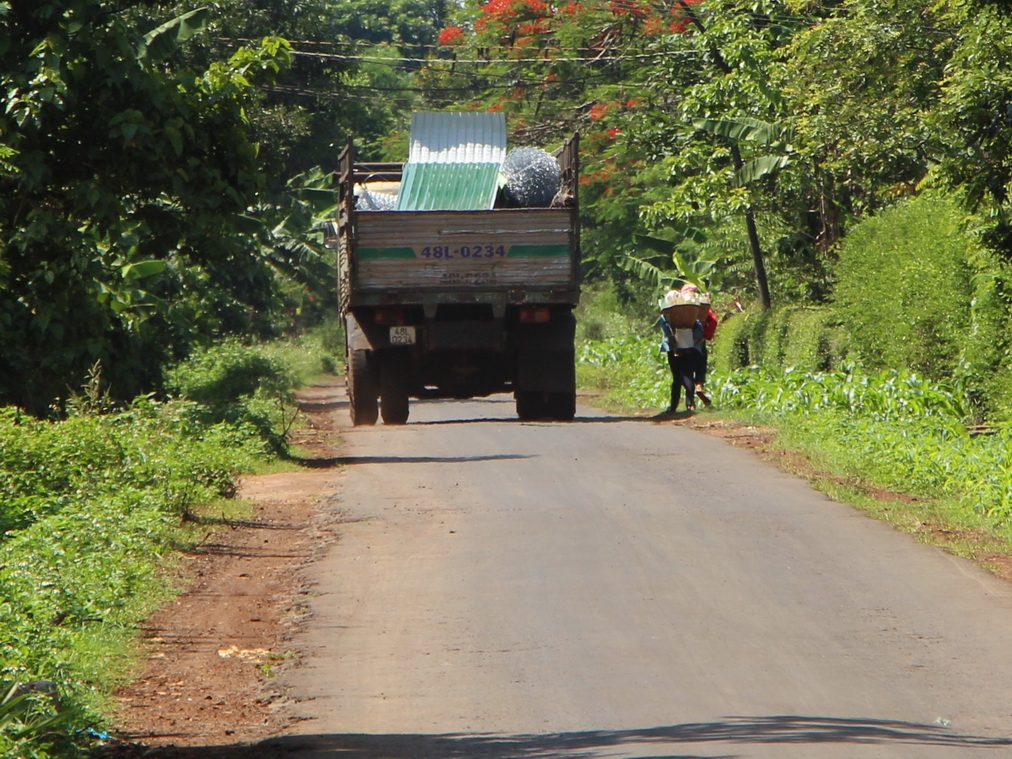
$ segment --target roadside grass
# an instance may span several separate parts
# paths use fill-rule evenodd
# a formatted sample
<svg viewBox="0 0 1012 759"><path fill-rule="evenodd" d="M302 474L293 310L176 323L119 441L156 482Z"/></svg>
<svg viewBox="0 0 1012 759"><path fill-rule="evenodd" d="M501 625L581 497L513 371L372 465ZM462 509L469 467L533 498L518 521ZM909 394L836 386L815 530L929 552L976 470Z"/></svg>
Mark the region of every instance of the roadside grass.
<svg viewBox="0 0 1012 759"><path fill-rule="evenodd" d="M104 735L110 696L138 662L137 636L144 618L184 587L179 561L215 531L249 513L247 505L235 499L238 476L277 465L288 453L285 435L293 419L292 389L296 381L281 361L262 349L229 342L197 354L172 371L169 383L176 397L160 400L144 396L125 408L116 408L102 395L100 368L59 420L39 420L13 408L0 409L0 635L0 756L44 758L79 756Z"/></svg>
<svg viewBox="0 0 1012 759"><path fill-rule="evenodd" d="M299 335L262 345L261 350L284 366L298 384L305 384L321 374L340 374L343 370L343 327L336 317L310 328Z"/></svg>
<svg viewBox="0 0 1012 759"><path fill-rule="evenodd" d="M968 423L971 418L958 387L928 381L909 372L862 373L856 368L831 373L766 372L754 367L724 376L713 376L708 383L715 405L695 417L721 425L774 429L774 439L759 450L837 501L846 502L925 541L973 560L1012 580L1012 426L1000 424L981 430ZM667 405L668 369L659 359L655 342L643 336L628 334L583 342L579 350L578 380L583 390L601 394L597 402L617 412L648 414Z"/></svg>

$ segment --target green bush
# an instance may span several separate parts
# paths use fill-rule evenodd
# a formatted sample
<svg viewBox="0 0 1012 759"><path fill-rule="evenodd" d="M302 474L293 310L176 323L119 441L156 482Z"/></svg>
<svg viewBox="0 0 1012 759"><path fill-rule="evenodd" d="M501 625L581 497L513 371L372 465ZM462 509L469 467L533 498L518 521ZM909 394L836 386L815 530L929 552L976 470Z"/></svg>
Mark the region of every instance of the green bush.
<svg viewBox="0 0 1012 759"><path fill-rule="evenodd" d="M726 374L747 366L760 366L776 370L792 368L802 371L825 371L838 367L845 359L845 335L834 313L826 307L806 306L787 306L766 312L750 311L726 317L719 326L710 352L712 368L717 372Z"/></svg>
<svg viewBox="0 0 1012 759"><path fill-rule="evenodd" d="M101 703L130 663L129 644L137 625L167 594L163 558L187 543L187 524L197 506L235 495L237 477L283 449L286 412L277 406L290 392L291 382L286 367L257 350L232 343L200 353L174 371L175 388L202 400L139 398L127 408L115 409L100 392L97 370L86 392L69 403L63 421L43 421L12 408L0 409L0 631L0 683L6 693L14 683L52 682L59 698L36 694L0 704L0 756L81 756L84 727L102 724Z"/></svg>
<svg viewBox="0 0 1012 759"><path fill-rule="evenodd" d="M615 286L599 284L595 287L585 289L575 313L577 321L577 342L599 341L615 337L619 338L629 334L638 334L650 329L652 321L656 316L653 304L634 309L623 302Z"/></svg>
<svg viewBox="0 0 1012 759"><path fill-rule="evenodd" d="M951 201L935 195L925 195L904 202L857 225L843 241L836 270L835 308L850 337L855 357L866 369L909 368L934 379L953 376L970 330L971 271L966 259L972 242L961 226L963 215Z"/></svg>
<svg viewBox="0 0 1012 759"><path fill-rule="evenodd" d="M1012 419L1012 312L1012 266L987 251L973 249L969 261L974 270L971 327L967 336L957 377L963 386L977 419L989 418Z"/></svg>
<svg viewBox="0 0 1012 759"><path fill-rule="evenodd" d="M280 363L258 348L245 345L237 341L229 340L194 352L190 357L167 372L166 389L171 393L206 405L223 405L232 403L245 396L251 396L264 384L288 390L292 385L292 380Z"/></svg>
<svg viewBox="0 0 1012 759"><path fill-rule="evenodd" d="M725 373L750 365L749 339L754 316L753 312L740 313L722 319L719 325L712 345L709 351L710 363L713 371Z"/></svg>
<svg viewBox="0 0 1012 759"><path fill-rule="evenodd" d="M9 719L0 721L0 756L80 755L71 748L55 749L84 726L100 723L101 694L109 692L129 661L124 653L135 626L166 595L160 558L185 541L184 519L197 505L235 494L237 475L253 469L270 451L261 434L247 425L203 424L193 401L157 402L145 397L126 410L103 414L78 414L61 421L42 421L7 408L0 413L0 625L0 683L53 681L60 699L35 699L29 714L8 712ZM58 711L68 726L63 735L22 733L24 728L45 723Z"/></svg>
<svg viewBox="0 0 1012 759"><path fill-rule="evenodd" d="M258 436L268 443L276 454L283 454L286 449L285 437L294 416L294 394L295 378L284 363L261 347L245 345L236 341L226 341L198 351L167 374L166 388L177 396L197 402L192 408L201 426L210 428L223 423L231 432L246 431L242 434Z"/></svg>
<svg viewBox="0 0 1012 759"><path fill-rule="evenodd" d="M281 341L268 342L257 347L266 354L289 369L298 384L309 382L323 373L338 374L344 371L344 326L342 321L335 316L317 324L300 334Z"/></svg>
<svg viewBox="0 0 1012 759"><path fill-rule="evenodd" d="M829 371L842 363L844 334L834 314L825 307L799 307L793 310L790 327L781 365L786 368L790 367L805 372Z"/></svg>

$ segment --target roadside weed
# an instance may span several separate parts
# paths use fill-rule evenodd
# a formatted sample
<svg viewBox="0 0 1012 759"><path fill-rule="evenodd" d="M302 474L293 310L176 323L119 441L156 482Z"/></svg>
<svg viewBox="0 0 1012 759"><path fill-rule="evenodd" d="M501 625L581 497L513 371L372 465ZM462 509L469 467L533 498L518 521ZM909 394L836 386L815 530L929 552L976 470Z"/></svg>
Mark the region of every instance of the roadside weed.
<svg viewBox="0 0 1012 759"><path fill-rule="evenodd" d="M195 541L196 509L235 495L238 476L285 452L292 382L282 365L245 346L227 345L216 355L212 349L177 367L174 387L181 397L164 401L144 396L125 408L114 408L99 392L98 367L83 394L67 405L65 417L56 421L33 418L13 408L0 409L0 631L0 680L10 697L0 705L0 756L78 757L91 740L89 730L102 726L105 700L134 662L132 642L139 623L174 591L167 574L178 551ZM23 688L38 681L52 684L44 694Z"/></svg>

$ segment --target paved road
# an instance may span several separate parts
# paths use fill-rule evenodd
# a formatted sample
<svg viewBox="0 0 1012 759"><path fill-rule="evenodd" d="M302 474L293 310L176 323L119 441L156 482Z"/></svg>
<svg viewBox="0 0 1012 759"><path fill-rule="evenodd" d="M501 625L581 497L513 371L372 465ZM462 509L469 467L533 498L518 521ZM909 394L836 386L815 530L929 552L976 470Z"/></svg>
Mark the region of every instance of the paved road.
<svg viewBox="0 0 1012 759"><path fill-rule="evenodd" d="M365 759L423 757L664 757L668 759L735 757L1012 757L1012 589L968 564L829 501L798 480L718 439L672 424L617 418L581 406L573 424L518 423L508 396L478 401L415 403L407 426L348 429L339 507L348 521L326 557L314 567L313 621L297 644L308 652L304 665L284 675L302 715L301 735L281 741L291 756Z"/></svg>

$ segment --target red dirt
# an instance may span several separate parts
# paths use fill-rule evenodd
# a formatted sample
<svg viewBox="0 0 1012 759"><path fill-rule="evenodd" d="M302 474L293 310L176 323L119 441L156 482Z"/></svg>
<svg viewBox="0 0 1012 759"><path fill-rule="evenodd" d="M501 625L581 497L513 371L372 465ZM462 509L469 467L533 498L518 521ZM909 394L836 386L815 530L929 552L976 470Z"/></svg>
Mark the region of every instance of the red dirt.
<svg viewBox="0 0 1012 759"><path fill-rule="evenodd" d="M337 381L305 388L298 397L307 424L293 435L293 444L306 454L304 470L248 477L241 482L239 497L253 504L248 519L210 525L207 539L186 556L180 571L190 588L149 620L143 634L149 654L135 681L118 691L116 754L174 754L153 747L245 745L284 730L288 720L277 706L286 698L274 685L273 672L294 660L288 642L302 615L300 600L307 591L300 583L298 570L334 537L334 519L322 507L325 499L333 498L341 475L335 459L338 442L334 413L341 387Z"/></svg>

